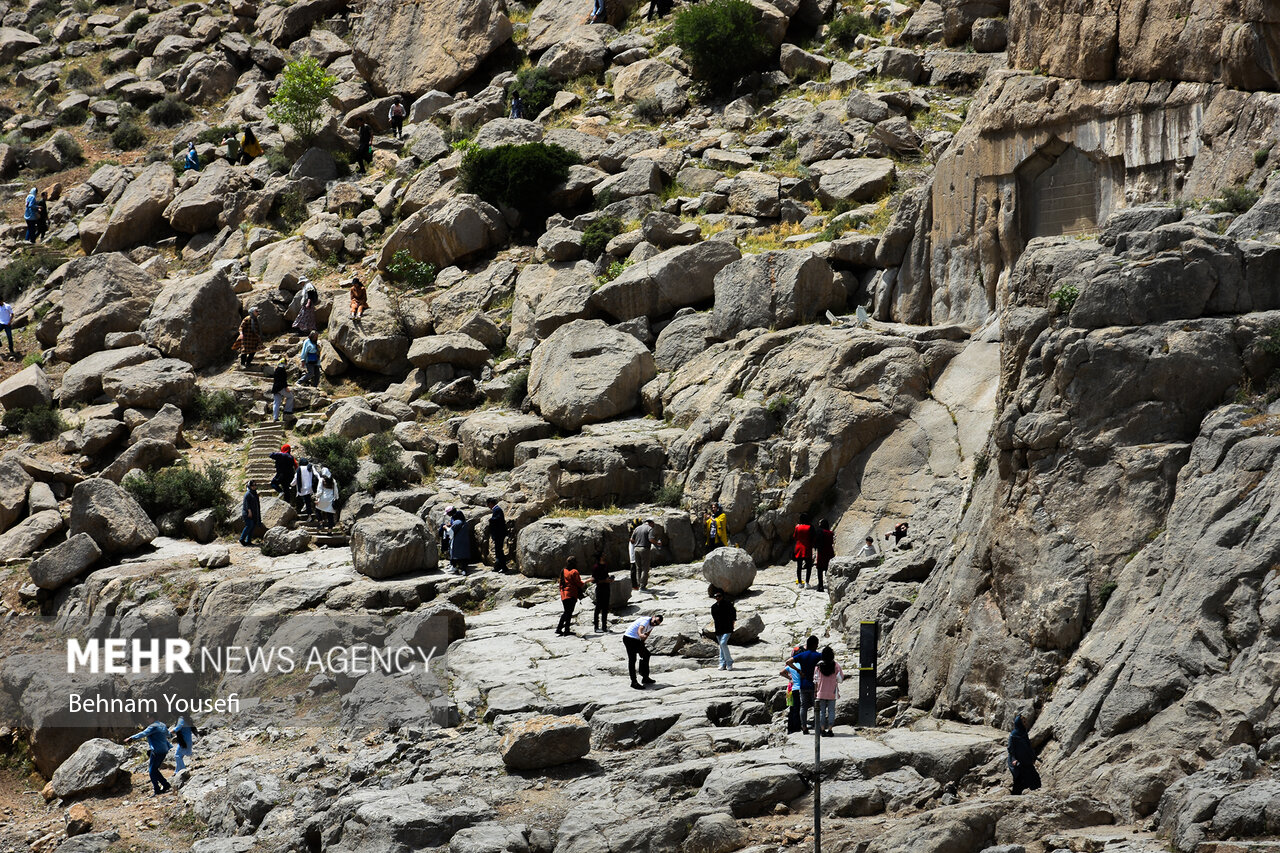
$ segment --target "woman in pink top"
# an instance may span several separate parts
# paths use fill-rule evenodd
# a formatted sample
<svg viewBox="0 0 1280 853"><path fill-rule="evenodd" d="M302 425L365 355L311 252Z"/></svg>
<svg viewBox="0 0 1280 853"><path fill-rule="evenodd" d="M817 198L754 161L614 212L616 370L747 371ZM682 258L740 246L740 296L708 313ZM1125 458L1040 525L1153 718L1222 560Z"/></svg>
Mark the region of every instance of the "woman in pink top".
<svg viewBox="0 0 1280 853"><path fill-rule="evenodd" d="M821 651L821 660L815 669L815 697L817 701L817 726L821 732L821 736L834 736L833 730L838 692L838 685L843 679L843 672L840 666L836 663L833 649L828 645Z"/></svg>

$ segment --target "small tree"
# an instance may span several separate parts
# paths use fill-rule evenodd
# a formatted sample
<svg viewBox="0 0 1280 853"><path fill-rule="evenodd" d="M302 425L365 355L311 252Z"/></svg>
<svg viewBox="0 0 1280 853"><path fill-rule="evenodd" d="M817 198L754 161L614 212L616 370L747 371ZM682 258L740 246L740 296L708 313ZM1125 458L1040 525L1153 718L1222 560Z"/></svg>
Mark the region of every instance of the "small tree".
<svg viewBox="0 0 1280 853"><path fill-rule="evenodd" d="M761 70L772 58L774 51L756 26L756 12L747 0L711 0L684 8L676 16L665 38L679 46L695 77L717 93L728 92L739 78L750 72Z"/></svg>
<svg viewBox="0 0 1280 853"><path fill-rule="evenodd" d="M268 109L268 113L275 121L291 125L302 139L309 143L316 135L322 114L322 106L331 95L339 78L325 71L313 56L304 57L287 65L283 72L280 83Z"/></svg>

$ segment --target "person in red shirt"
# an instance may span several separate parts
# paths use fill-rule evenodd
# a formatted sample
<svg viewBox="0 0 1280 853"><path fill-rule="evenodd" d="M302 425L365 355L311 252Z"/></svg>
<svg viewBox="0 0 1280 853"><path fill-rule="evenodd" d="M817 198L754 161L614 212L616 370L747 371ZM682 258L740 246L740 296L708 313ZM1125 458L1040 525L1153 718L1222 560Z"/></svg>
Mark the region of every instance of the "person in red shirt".
<svg viewBox="0 0 1280 853"><path fill-rule="evenodd" d="M796 561L797 571L796 585L800 586L808 582L802 579L812 570L813 557L814 531L807 516L801 516L799 523L795 526L793 534L793 557Z"/></svg>
<svg viewBox="0 0 1280 853"><path fill-rule="evenodd" d="M570 556L567 560L566 565L562 570L559 580L559 587L563 608L563 613L556 630L557 635L567 636L571 635L571 620L577 603L585 587L584 583L578 570L576 557Z"/></svg>
<svg viewBox="0 0 1280 853"><path fill-rule="evenodd" d="M819 528L814 532L815 544L814 549L818 580L816 590L820 592L824 591L824 575L834 554L834 533L826 519L822 519L819 523ZM806 573L806 586L810 578Z"/></svg>

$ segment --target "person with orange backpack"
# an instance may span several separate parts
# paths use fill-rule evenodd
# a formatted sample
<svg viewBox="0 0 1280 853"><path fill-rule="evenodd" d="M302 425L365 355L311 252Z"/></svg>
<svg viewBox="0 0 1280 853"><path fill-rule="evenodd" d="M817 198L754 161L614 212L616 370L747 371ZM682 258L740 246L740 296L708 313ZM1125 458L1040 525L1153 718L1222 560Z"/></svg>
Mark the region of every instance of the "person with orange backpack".
<svg viewBox="0 0 1280 853"><path fill-rule="evenodd" d="M571 621L576 605L581 596L585 586L578 569L576 557L570 556L560 574L559 581L559 590L563 608L563 612L556 630L557 634L563 636L572 636Z"/></svg>

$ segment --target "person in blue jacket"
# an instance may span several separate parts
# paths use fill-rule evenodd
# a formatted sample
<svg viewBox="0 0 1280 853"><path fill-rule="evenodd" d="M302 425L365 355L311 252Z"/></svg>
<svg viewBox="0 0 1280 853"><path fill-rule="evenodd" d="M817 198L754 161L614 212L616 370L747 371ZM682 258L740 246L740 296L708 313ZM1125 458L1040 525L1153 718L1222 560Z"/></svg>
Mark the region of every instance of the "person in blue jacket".
<svg viewBox="0 0 1280 853"><path fill-rule="evenodd" d="M184 171L200 171L201 165L198 154L195 149L194 142L189 142L183 165Z"/></svg>
<svg viewBox="0 0 1280 853"><path fill-rule="evenodd" d="M184 758L192 757L192 750L194 735L194 727L181 714L178 721L169 732L177 746L175 757L176 772L182 772L185 768Z"/></svg>
<svg viewBox="0 0 1280 853"><path fill-rule="evenodd" d="M164 723L157 719L142 731L126 739L128 742L146 738L149 748L149 777L154 789L154 795L159 795L168 792L172 787L159 771L170 748L170 743L167 736L168 731Z"/></svg>
<svg viewBox="0 0 1280 853"><path fill-rule="evenodd" d="M38 208L37 189L33 186L26 198L24 205L24 219L26 227L26 232L25 237L26 241L34 243L36 239L38 228Z"/></svg>

